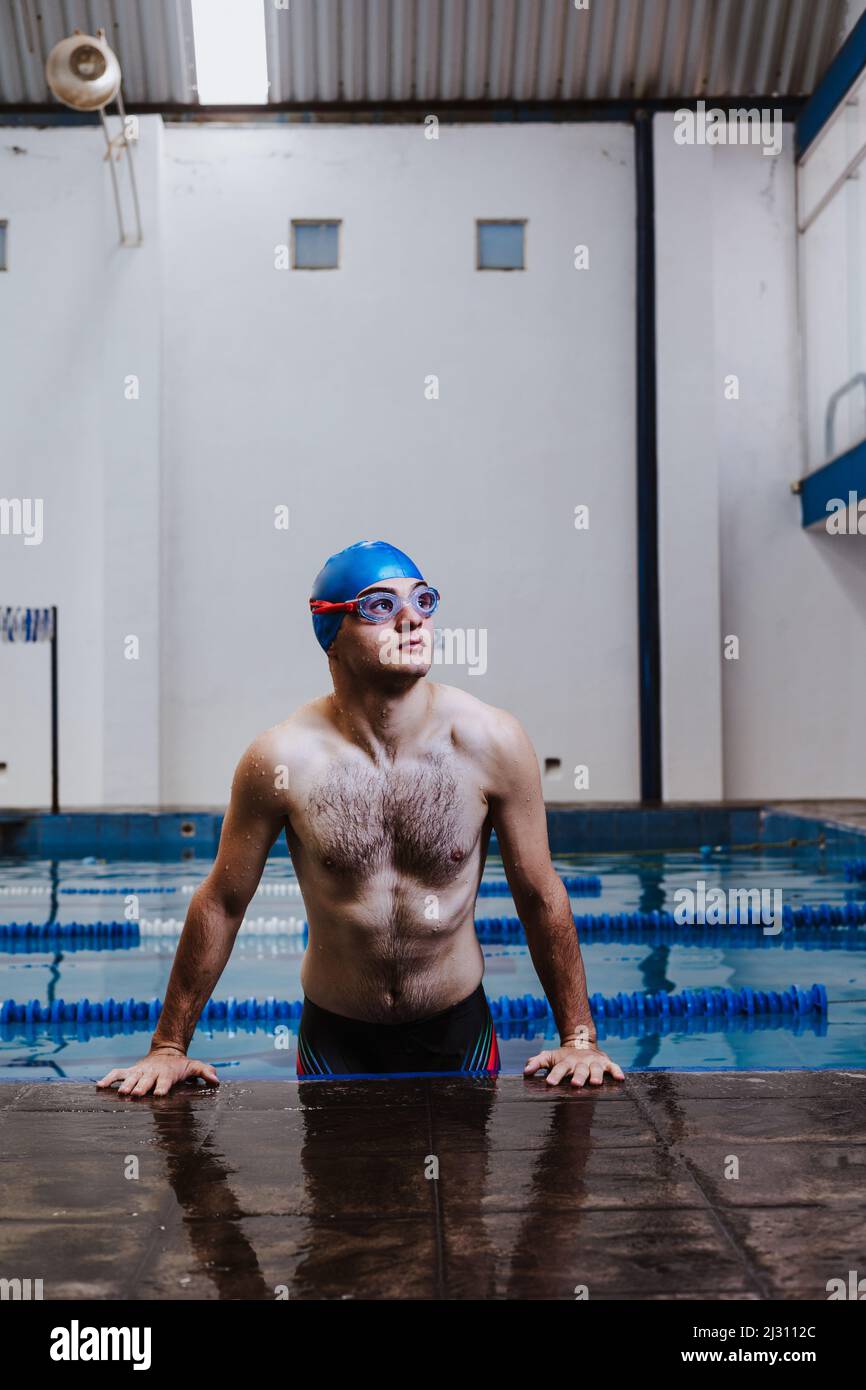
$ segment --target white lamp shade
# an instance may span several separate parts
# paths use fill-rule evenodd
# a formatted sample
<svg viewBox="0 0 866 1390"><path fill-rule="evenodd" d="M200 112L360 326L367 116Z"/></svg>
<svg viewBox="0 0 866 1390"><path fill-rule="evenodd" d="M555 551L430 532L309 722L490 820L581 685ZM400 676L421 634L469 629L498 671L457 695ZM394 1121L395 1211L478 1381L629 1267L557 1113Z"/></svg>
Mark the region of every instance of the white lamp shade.
<svg viewBox="0 0 866 1390"><path fill-rule="evenodd" d="M77 33L56 43L49 54L46 63L46 79L53 94L64 104L79 111L95 111L103 108L117 96L121 81L121 69L117 57L102 37Z"/></svg>

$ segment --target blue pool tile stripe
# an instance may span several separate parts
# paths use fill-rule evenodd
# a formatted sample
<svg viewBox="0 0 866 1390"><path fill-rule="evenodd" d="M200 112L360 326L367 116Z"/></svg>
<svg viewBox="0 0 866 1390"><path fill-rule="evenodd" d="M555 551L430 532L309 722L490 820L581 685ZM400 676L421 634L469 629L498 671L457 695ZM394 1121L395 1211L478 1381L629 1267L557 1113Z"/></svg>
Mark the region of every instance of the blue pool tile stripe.
<svg viewBox="0 0 866 1390"><path fill-rule="evenodd" d="M849 846L853 853L862 852L866 836L864 829L781 811L759 802L747 807L684 807L672 808L549 806L546 811L549 840L554 854L569 853L579 844L583 853L641 851L654 852L695 851L702 844L740 846L760 842L826 838L836 844ZM179 851L209 863L216 851L223 819L222 811L64 812L54 816L39 811L3 809L0 816L7 848L14 853L56 858L95 854L111 858L146 857L159 861L175 860ZM285 862L289 857L284 840L277 840L268 858ZM494 834L490 841L491 854L499 850Z"/></svg>

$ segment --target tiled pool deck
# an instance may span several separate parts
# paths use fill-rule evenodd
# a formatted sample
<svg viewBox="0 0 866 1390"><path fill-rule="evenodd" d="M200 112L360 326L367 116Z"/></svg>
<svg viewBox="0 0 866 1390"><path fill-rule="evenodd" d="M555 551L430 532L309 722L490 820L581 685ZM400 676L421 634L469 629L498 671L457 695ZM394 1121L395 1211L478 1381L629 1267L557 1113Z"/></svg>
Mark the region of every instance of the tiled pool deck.
<svg viewBox="0 0 866 1390"><path fill-rule="evenodd" d="M590 1299L825 1300L827 1280L866 1270L866 1072L636 1073L601 1090L571 1091L534 1079L232 1084L135 1101L78 1084L0 1085L0 1276L43 1278L45 1299L273 1300L282 1287L291 1299L574 1299L576 1286L587 1285ZM740 1177L727 1178L734 1158Z"/></svg>
<svg viewBox="0 0 866 1390"><path fill-rule="evenodd" d="M83 1084L0 1084L0 1278L43 1279L45 1299L272 1300L282 1294L294 1299L456 1299L573 1300L584 1285L591 1300L827 1300L827 1280L866 1274L866 1069L846 1071L631 1072L623 1084L576 1092L536 1079L225 1083L219 1090L184 1090L162 1100L128 1100ZM863 852L866 801L694 808L548 807L553 852L579 844L586 849L832 839L842 849ZM25 854L96 853L210 856L220 830L219 812L0 814L0 852Z"/></svg>

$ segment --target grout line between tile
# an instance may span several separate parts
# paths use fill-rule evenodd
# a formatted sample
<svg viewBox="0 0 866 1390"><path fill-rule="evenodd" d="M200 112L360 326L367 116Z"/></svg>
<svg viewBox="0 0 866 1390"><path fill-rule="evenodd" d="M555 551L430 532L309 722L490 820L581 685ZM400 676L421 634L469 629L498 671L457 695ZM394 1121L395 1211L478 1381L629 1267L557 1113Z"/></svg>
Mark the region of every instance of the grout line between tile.
<svg viewBox="0 0 866 1390"><path fill-rule="evenodd" d="M650 1106L642 1095L635 1093L635 1103L642 1112L647 1123L656 1134L659 1142L675 1163L684 1168L702 1200L703 1207L725 1241L731 1248L750 1282L764 1300L771 1301L773 1297L770 1284L758 1270L718 1207L713 1206L697 1171L687 1160L668 1143L656 1122Z"/></svg>
<svg viewBox="0 0 866 1390"><path fill-rule="evenodd" d="M440 1180L438 1176L431 1180L435 1230L436 1267L435 1276L436 1298L441 1301L446 1298L445 1289L446 1285L444 1239L441 1204L439 1186ZM427 1110L429 1145L429 1153L439 1161L436 1152L435 1130L431 1089L431 1082L425 1085L425 1095Z"/></svg>

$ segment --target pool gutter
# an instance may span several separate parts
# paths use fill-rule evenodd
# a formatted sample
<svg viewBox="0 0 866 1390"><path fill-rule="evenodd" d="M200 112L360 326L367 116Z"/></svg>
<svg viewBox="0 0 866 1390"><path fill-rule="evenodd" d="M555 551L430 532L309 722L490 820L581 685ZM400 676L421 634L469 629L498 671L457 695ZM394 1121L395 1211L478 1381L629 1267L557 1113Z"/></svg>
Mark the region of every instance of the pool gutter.
<svg viewBox="0 0 866 1390"><path fill-rule="evenodd" d="M740 846L789 842L818 844L822 839L863 852L866 841L866 802L857 804L862 824L822 810L811 813L808 807L756 802L712 805L688 804L651 808L635 804L581 806L547 805L547 820L550 843L553 854L576 853L695 850L705 846ZM0 810L0 854L60 858L134 858L211 860L216 852L224 813L215 808L191 810L80 810L54 815L38 809ZM288 851L282 840L270 851L273 858L287 858ZM491 842L491 852L497 852L495 835Z"/></svg>

